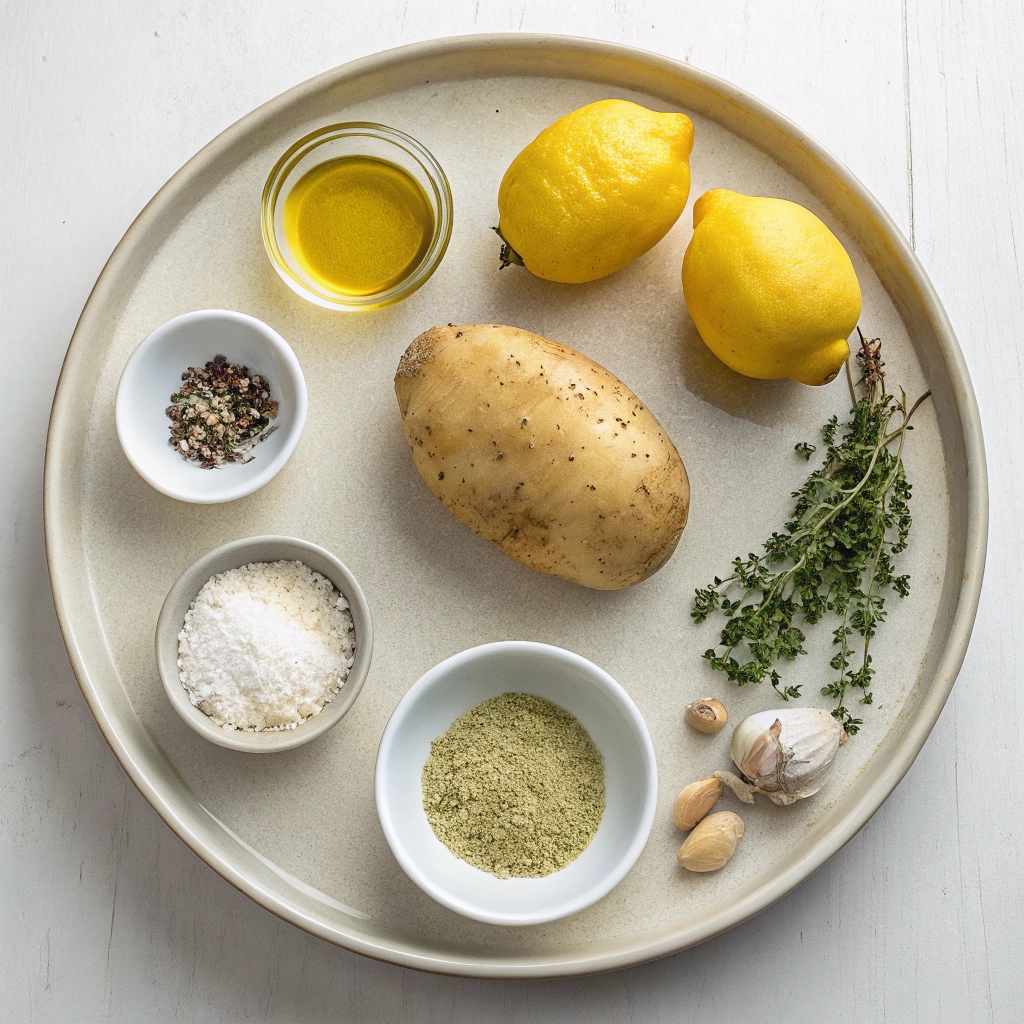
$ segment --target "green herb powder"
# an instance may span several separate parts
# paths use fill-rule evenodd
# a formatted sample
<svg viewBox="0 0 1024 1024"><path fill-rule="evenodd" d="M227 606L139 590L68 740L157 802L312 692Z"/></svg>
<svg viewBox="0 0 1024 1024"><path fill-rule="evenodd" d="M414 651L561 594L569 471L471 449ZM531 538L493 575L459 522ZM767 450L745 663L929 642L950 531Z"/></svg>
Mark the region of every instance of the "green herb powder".
<svg viewBox="0 0 1024 1024"><path fill-rule="evenodd" d="M446 732L433 741L422 775L424 809L435 835L457 856L476 867L499 877L539 877L558 871L578 857L596 834L606 805L602 756L576 718L556 705L530 694L507 693L483 702L458 718Z"/></svg>

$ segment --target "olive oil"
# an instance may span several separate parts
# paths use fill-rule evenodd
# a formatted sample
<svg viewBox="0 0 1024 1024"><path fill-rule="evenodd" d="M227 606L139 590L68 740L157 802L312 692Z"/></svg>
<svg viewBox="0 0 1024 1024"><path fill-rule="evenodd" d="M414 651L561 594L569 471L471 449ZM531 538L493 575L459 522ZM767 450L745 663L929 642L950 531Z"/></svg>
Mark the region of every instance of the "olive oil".
<svg viewBox="0 0 1024 1024"><path fill-rule="evenodd" d="M306 173L287 196L284 207L285 237L298 265L323 287L341 295L362 296L377 294L397 285L414 271L427 252L434 230L433 209L421 185L407 172L391 162L364 156L344 156L323 162Z"/></svg>

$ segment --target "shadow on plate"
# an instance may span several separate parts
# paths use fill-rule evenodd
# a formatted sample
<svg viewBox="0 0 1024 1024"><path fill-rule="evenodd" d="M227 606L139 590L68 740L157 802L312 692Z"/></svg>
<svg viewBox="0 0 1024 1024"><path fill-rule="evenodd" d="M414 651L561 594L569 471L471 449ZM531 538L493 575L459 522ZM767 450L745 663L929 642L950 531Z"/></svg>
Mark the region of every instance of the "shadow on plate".
<svg viewBox="0 0 1024 1024"><path fill-rule="evenodd" d="M800 402L801 391L806 386L788 379L774 380L760 380L747 377L733 371L714 355L702 340L691 320L687 316L679 343L679 366L681 378L687 390L700 400L714 406L730 415L764 426L774 426L793 417Z"/></svg>

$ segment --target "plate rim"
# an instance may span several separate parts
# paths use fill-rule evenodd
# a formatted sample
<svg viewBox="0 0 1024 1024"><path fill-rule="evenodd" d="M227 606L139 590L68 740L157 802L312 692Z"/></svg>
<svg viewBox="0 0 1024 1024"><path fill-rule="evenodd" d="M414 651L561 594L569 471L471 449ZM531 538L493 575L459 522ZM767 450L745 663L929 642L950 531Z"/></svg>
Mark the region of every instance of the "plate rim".
<svg viewBox="0 0 1024 1024"><path fill-rule="evenodd" d="M403 45L342 64L294 86L246 114L211 140L171 176L132 222L101 271L80 316L61 367L48 424L44 472L44 532L48 570L58 622L73 669L87 703L113 753L139 791L175 833L230 884L279 917L315 935L371 958L430 972L480 978L568 977L621 969L672 954L716 936L763 911L794 889L843 847L875 813L909 769L938 719L965 657L980 598L988 534L987 470L980 415L965 359L936 292L911 246L886 211L848 168L783 114L729 82L684 62L627 45L567 35L496 33L444 37ZM967 463L964 572L945 644L930 683L889 762L808 855L797 858L772 879L698 922L644 940L620 943L613 951L584 955L561 954L514 959L439 956L371 939L317 916L299 904L298 891L276 891L227 858L193 821L200 811L213 818L180 779L151 778L117 729L117 708L109 706L90 673L70 609L77 598L60 580L60 562L69 542L61 535L59 487L71 413L68 381L92 316L101 309L105 292L142 242L151 220L156 219L190 177L212 167L252 130L293 104L364 77L396 71L407 63L474 53L546 50L639 66L718 95L776 131L838 182L877 224L901 268L916 289L949 375ZM556 77L594 81L587 73L575 75L563 62ZM240 859L247 847L218 821ZM780 158L758 143L747 140L778 163ZM475 79L486 74L451 75L451 79ZM181 789L193 803L184 806Z"/></svg>

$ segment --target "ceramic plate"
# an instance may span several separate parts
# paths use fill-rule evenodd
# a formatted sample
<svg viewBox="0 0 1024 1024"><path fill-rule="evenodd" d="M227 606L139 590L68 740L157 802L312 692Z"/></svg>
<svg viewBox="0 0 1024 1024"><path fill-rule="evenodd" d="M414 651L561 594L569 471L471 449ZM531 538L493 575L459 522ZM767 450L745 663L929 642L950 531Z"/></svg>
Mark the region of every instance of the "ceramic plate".
<svg viewBox="0 0 1024 1024"><path fill-rule="evenodd" d="M988 516L984 453L975 401L963 358L937 297L908 245L883 210L846 169L780 115L735 88L684 64L619 46L561 37L476 36L418 44L348 64L288 91L227 129L178 172L132 225L97 282L71 343L55 398L47 447L45 516L49 564L58 617L83 692L117 758L169 827L236 887L295 925L360 953L411 967L474 976L552 976L611 970L677 951L739 923L788 893L857 833L907 771L942 709L966 650L980 590ZM715 623L691 624L692 591L759 544L782 519L808 467L792 450L850 404L843 378L825 388L749 380L729 372L700 342L684 308L678 274L693 220L689 207L665 240L626 270L586 286L557 286L497 265L496 190L507 163L548 123L582 104L612 95L690 114L695 124L691 201L711 186L794 199L821 215L849 249L864 291L863 329L883 340L890 383L933 397L919 412L904 461L914 486L915 529L904 563L914 582L872 647L878 679L862 733L845 746L823 792L784 811L766 803L743 810L747 834L726 870L698 877L678 870L671 804L679 787L728 765L728 733L704 737L683 726L684 704L708 693L724 700L734 720L777 703L768 686L735 689L709 671L699 655L713 640ZM567 647L603 667L626 688L649 724L661 783L655 825L643 854L621 884L598 904L553 924L511 929L466 920L432 900L406 877L388 849L374 806L373 765L383 728L401 696L426 669L464 648L509 638ZM690 521L673 559L650 580L623 592L595 592L523 569L460 525L425 488L404 442L391 378L411 338L434 324L511 323L569 344L610 369L640 395L677 443L694 489ZM160 686L151 640L160 605L177 576L206 550L239 537L268 534L298 536L325 547L348 565L363 586L375 623L374 663L359 700L337 728L307 746L259 759L209 744L180 720ZM189 506L160 494L140 479L121 452L114 427L114 394L121 371L138 342L171 316L204 307L252 313L289 340L302 366L310 395L306 429L288 465L261 491L223 506ZM269 171L289 144L321 125L348 120L380 121L413 135L437 157L451 181L456 216L448 254L430 282L401 305L366 314L335 313L306 303L277 278L260 236L260 195ZM815 701L828 659L828 626L821 644L785 674Z"/></svg>

